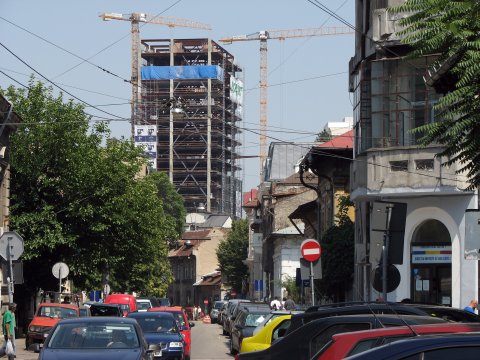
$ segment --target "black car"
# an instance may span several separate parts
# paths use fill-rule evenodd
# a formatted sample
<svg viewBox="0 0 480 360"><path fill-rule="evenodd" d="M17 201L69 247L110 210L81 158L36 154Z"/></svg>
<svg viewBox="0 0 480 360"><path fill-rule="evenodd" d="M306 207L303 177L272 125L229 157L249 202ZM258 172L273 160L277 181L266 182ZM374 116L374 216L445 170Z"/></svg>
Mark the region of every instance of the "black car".
<svg viewBox="0 0 480 360"><path fill-rule="evenodd" d="M409 315L402 316L393 314L364 314L360 315L333 316L311 321L287 335L265 350L245 353L241 353L237 359L242 360L248 359L267 360L293 359L298 360L309 360L326 344L330 341L333 335L341 333L379 328L383 327L411 325L416 324L445 323L445 320L427 316Z"/></svg>
<svg viewBox="0 0 480 360"><path fill-rule="evenodd" d="M117 317L82 317L62 320L56 324L49 334L41 350L39 344L32 344L29 350L40 352L38 360L56 360L60 359L81 360L85 359L138 360L153 360L154 353L160 350L158 345L148 345L144 338L143 332L135 320Z"/></svg>
<svg viewBox="0 0 480 360"><path fill-rule="evenodd" d="M233 324L231 332L230 347L230 353L233 355L240 351L241 343L243 338L252 336L255 329L265 318L270 312L269 306L265 307L259 306L255 306L252 302L252 305L248 304L243 306L239 311Z"/></svg>
<svg viewBox="0 0 480 360"><path fill-rule="evenodd" d="M414 306L407 306L407 304L390 302L352 302L348 303L338 303L309 307L304 313L292 315L290 326L287 330L287 335L300 327L309 322L316 319L332 316L343 315L366 314L388 314L411 315L430 316L430 314L425 311Z"/></svg>
<svg viewBox="0 0 480 360"><path fill-rule="evenodd" d="M225 301L215 301L214 305L211 310L210 313L211 323L217 323L218 321L220 311L223 307L225 303Z"/></svg>
<svg viewBox="0 0 480 360"><path fill-rule="evenodd" d="M456 333L454 334L427 335L410 338L407 340L399 340L358 354L347 358L349 360L398 360L402 359L407 360L451 360L455 359L470 360L478 360L480 352L480 333Z"/></svg>
<svg viewBox="0 0 480 360"><path fill-rule="evenodd" d="M468 312L462 309L454 308L448 306L442 305L423 304L417 303L408 303L404 304L401 304L407 307L412 307L425 312L430 316L441 318L451 321L458 322L469 322L480 323L480 316L474 313Z"/></svg>
<svg viewBox="0 0 480 360"><path fill-rule="evenodd" d="M251 309L255 308L266 314L268 314L271 310L269 305L265 303L259 302L239 302L235 307L230 318L229 325L229 329L228 331L230 336L231 336L234 328L234 324L240 312L247 307Z"/></svg>
<svg viewBox="0 0 480 360"><path fill-rule="evenodd" d="M159 346L160 350L154 353L154 358L165 360L184 360L184 340L178 327L174 316L172 313L164 312L132 312L127 315L128 318L132 318L136 320L142 329L146 340L149 345L155 344Z"/></svg>
<svg viewBox="0 0 480 360"><path fill-rule="evenodd" d="M106 316L123 317L123 312L120 306L116 304L95 303L90 305L90 312L91 316Z"/></svg>
<svg viewBox="0 0 480 360"><path fill-rule="evenodd" d="M230 335L230 332L232 320L232 316L235 309L239 302L250 302L250 300L238 299L230 299L227 304L227 307L222 317L223 323L222 321L223 335Z"/></svg>

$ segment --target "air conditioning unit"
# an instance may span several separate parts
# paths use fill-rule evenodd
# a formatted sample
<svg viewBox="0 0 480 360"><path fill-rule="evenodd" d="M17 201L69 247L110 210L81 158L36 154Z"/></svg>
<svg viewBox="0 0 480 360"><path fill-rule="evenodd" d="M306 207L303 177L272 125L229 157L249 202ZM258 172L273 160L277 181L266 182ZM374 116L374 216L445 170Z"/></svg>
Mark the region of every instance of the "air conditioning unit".
<svg viewBox="0 0 480 360"><path fill-rule="evenodd" d="M388 39L395 31L395 22L396 20L391 13L387 12L387 9L383 8L381 9L374 9L372 17L372 39L375 41L383 41Z"/></svg>

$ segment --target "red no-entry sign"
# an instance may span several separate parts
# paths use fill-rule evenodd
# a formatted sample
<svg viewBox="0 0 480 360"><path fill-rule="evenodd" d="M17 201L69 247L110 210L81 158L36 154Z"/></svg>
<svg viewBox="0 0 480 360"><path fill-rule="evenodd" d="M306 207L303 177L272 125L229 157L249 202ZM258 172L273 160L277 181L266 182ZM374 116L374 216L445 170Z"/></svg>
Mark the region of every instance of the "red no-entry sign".
<svg viewBox="0 0 480 360"><path fill-rule="evenodd" d="M301 247L301 253L303 258L307 261L312 262L316 261L320 258L321 254L321 247L319 243L315 240L311 239L307 239L302 242Z"/></svg>

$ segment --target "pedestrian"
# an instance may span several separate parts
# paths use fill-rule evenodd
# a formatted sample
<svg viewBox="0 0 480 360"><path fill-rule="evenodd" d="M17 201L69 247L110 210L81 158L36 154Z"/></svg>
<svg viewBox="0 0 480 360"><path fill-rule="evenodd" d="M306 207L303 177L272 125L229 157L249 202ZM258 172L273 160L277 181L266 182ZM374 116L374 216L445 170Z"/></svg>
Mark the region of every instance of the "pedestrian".
<svg viewBox="0 0 480 360"><path fill-rule="evenodd" d="M13 346L14 351L16 350L15 343L15 335L16 321L15 316L16 304L12 302L9 306L7 311L4 313L2 323L2 328L4 336L5 341L4 345L0 350L0 356L4 356L6 354L5 349L6 351L7 341L10 340ZM8 355L8 360L13 360L15 357L15 355Z"/></svg>
<svg viewBox="0 0 480 360"><path fill-rule="evenodd" d="M70 299L71 298L67 295L61 303L64 304L69 304L71 303Z"/></svg>
<svg viewBox="0 0 480 360"><path fill-rule="evenodd" d="M281 308L281 304L279 300L278 296L274 296L276 297L271 301L270 306L272 310L280 310Z"/></svg>
<svg viewBox="0 0 480 360"><path fill-rule="evenodd" d="M473 299L472 299L469 304L463 309L468 312L475 313L475 309L476 310L478 305L478 301Z"/></svg>
<svg viewBox="0 0 480 360"><path fill-rule="evenodd" d="M295 309L295 303L291 297L292 296L288 296L286 301L285 302L284 306L285 310L290 310L290 311Z"/></svg>

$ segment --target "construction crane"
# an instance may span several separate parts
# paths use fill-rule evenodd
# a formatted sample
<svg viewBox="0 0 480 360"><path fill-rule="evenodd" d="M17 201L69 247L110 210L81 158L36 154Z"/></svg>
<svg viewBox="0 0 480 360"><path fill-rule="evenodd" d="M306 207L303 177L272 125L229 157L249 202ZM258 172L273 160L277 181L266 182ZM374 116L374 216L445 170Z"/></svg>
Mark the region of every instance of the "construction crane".
<svg viewBox="0 0 480 360"><path fill-rule="evenodd" d="M320 36L352 34L355 33L350 27L322 27L320 28L292 29L288 30L273 30L261 31L247 35L234 36L221 39L219 41L226 45L236 42L243 41L260 40L260 177L263 182L263 169L267 155L267 117L268 101L267 92L268 80L267 82L268 75L267 66L268 68L267 55L267 40L284 40L290 38L296 38Z"/></svg>
<svg viewBox="0 0 480 360"><path fill-rule="evenodd" d="M131 22L132 43L132 56L131 67L132 73L131 77L132 91L131 116L132 128L132 138L134 135L134 124L139 121L139 112L141 101L141 71L140 27L139 23L147 23L165 25L169 27L180 27L193 28L207 30L211 30L211 26L208 24L185 19L161 16L151 16L144 13L133 13L129 14L111 13L104 13L99 15L104 21L113 20L121 20Z"/></svg>

